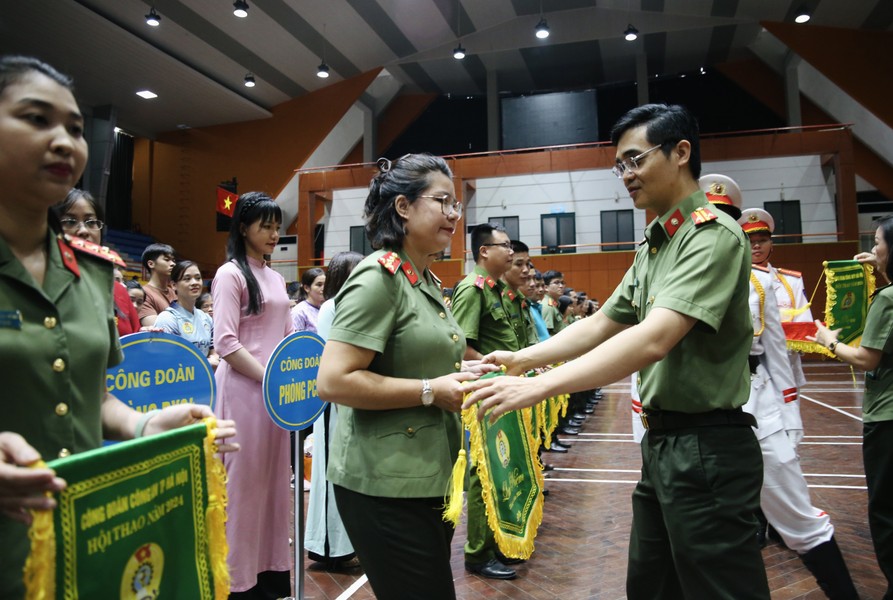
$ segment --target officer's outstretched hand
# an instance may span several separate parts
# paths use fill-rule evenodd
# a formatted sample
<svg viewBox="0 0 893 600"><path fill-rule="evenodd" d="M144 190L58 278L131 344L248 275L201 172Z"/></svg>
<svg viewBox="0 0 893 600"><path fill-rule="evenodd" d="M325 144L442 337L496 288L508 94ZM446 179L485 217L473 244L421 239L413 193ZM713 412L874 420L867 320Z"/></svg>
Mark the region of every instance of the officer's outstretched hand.
<svg viewBox="0 0 893 600"><path fill-rule="evenodd" d="M166 407L148 421L145 427L145 435L150 435L183 427L201 422L205 418L214 416L212 410L207 405L187 404L182 404ZM236 435L236 425L234 421L218 419L215 438L218 446L218 451L222 453L238 451L240 448L239 444L228 440Z"/></svg>
<svg viewBox="0 0 893 600"><path fill-rule="evenodd" d="M867 263L877 267L877 259L875 255L871 252L863 252L856 254L852 259L861 263Z"/></svg>
<svg viewBox="0 0 893 600"><path fill-rule="evenodd" d="M55 475L55 472L47 468L29 468L28 466L41 459L40 455L20 434L9 432L0 432L0 512L13 519L27 524L31 522L30 509L46 510L55 508L56 504L54 498L46 496L46 492L58 492L66 487L65 481Z"/></svg>
<svg viewBox="0 0 893 600"><path fill-rule="evenodd" d="M524 372L519 359L516 353L508 351L497 351L487 354L482 358L482 362L486 364L492 364L505 366L507 375L519 375Z"/></svg>
<svg viewBox="0 0 893 600"><path fill-rule="evenodd" d="M461 364L461 371L472 373L479 377L491 372L499 371L500 367L495 364L489 363L485 363L481 360L463 360Z"/></svg>
<svg viewBox="0 0 893 600"><path fill-rule="evenodd" d="M463 382L469 382L478 378L478 375L472 372L463 371L439 377L430 381L431 388L434 395L434 405L444 410L451 412L460 412L464 396L467 392L467 384L463 385Z"/></svg>
<svg viewBox="0 0 893 600"><path fill-rule="evenodd" d="M490 423L494 423L501 415L511 410L515 410L532 406L546 398L546 392L541 390L537 377L530 378L511 376L506 376L479 380L466 385L466 391L474 391L461 407L464 409L479 401L478 407L478 420L483 419L485 415L489 416Z"/></svg>

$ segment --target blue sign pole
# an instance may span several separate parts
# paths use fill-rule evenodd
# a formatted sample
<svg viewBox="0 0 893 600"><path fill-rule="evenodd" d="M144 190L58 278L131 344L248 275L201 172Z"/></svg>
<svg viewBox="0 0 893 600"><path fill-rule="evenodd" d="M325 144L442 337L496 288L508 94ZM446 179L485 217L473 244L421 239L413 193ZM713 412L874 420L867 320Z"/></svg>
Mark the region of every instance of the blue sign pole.
<svg viewBox="0 0 893 600"><path fill-rule="evenodd" d="M304 477L303 458L303 447L307 429L324 411L326 404L319 396L316 387L318 368L325 342L319 335L311 332L297 332L285 338L274 350L266 366L263 383L264 404L269 416L277 426L287 430L297 432L294 457L295 473L294 499L295 507L294 557L295 563L295 597L299 600L304 598L303 538L302 525L304 511L303 481Z"/></svg>

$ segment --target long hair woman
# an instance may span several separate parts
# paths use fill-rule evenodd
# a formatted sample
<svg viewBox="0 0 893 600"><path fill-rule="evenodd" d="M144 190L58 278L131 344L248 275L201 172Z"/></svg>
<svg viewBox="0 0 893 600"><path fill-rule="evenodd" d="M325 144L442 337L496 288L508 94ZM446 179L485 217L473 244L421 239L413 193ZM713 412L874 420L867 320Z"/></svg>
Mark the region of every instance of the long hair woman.
<svg viewBox="0 0 893 600"><path fill-rule="evenodd" d="M215 373L218 395L215 411L220 417L239 419L239 440L244 452L224 459L228 475L228 511L227 532L232 598L247 599L289 596L290 591L290 555L287 535L291 505L289 489L290 468L288 432L275 426L264 410L261 385L267 361L278 343L293 331L284 279L266 264L264 256L272 253L278 240L282 215L279 206L266 193L250 192L240 196L235 209L227 242L227 262L218 269L212 284L214 314L214 346L222 360Z"/></svg>
<svg viewBox="0 0 893 600"><path fill-rule="evenodd" d="M298 292L297 304L291 311L296 331L306 331L317 332L317 322L321 305L325 301L324 290L326 279L326 273L320 268L315 267L306 270L302 275L300 288Z"/></svg>
<svg viewBox="0 0 893 600"><path fill-rule="evenodd" d="M863 434L863 456L868 492L868 508L869 526L879 565L888 582L885 598L893 597L893 286L888 283L874 292L859 346L853 347L838 341L839 330L830 330L817 320L817 333L813 340L825 346L842 361L865 371L865 389L862 406ZM872 253L876 265L878 275L888 282L893 281L893 261L890 256L893 245L893 216L887 216L876 222L875 243Z"/></svg>

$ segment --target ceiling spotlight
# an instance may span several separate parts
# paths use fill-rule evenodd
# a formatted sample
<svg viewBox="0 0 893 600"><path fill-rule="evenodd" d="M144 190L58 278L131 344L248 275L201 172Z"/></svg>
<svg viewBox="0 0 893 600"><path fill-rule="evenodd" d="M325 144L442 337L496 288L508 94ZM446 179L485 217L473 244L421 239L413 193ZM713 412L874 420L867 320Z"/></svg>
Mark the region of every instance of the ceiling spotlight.
<svg viewBox="0 0 893 600"><path fill-rule="evenodd" d="M145 15L146 22L148 26L156 27L160 25L161 17L156 11L154 7L152 7L149 13Z"/></svg>
<svg viewBox="0 0 893 600"><path fill-rule="evenodd" d="M453 57L458 60L461 60L465 58L466 54L465 50L460 43L453 51Z"/></svg>
<svg viewBox="0 0 893 600"><path fill-rule="evenodd" d="M627 28L624 32L624 37L626 41L633 41L637 39L639 31L630 23Z"/></svg>
<svg viewBox="0 0 893 600"><path fill-rule="evenodd" d="M323 61L318 67L317 76L320 78L324 79L329 77L329 69L328 65Z"/></svg>
<svg viewBox="0 0 893 600"><path fill-rule="evenodd" d="M236 17L243 18L247 17L248 15L249 6L246 0L236 0L233 5L234 7L233 13Z"/></svg>
<svg viewBox="0 0 893 600"><path fill-rule="evenodd" d="M796 23L801 24L808 22L811 18L811 14L806 6L800 6L796 12L795 21Z"/></svg>
<svg viewBox="0 0 893 600"><path fill-rule="evenodd" d="M549 27L547 22L545 18L541 18L535 29L536 37L540 39L545 39L549 37L550 33Z"/></svg>
<svg viewBox="0 0 893 600"><path fill-rule="evenodd" d="M251 73L247 73L244 78L244 84L245 86L250 88L255 87L256 83L255 78Z"/></svg>
<svg viewBox="0 0 893 600"><path fill-rule="evenodd" d="M142 90L135 93L137 94L137 95L147 100L157 98L157 94L149 90Z"/></svg>

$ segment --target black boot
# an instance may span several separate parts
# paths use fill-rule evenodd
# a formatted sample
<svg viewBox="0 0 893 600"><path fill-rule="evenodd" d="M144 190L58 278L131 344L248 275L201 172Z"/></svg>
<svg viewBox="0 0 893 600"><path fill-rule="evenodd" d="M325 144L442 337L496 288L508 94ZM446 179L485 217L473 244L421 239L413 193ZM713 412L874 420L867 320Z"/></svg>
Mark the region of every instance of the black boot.
<svg viewBox="0 0 893 600"><path fill-rule="evenodd" d="M826 596L831 600L858 600L859 598L847 567L834 537L829 540L800 555L800 557L804 564L813 575Z"/></svg>

